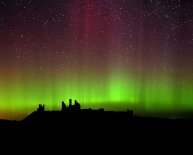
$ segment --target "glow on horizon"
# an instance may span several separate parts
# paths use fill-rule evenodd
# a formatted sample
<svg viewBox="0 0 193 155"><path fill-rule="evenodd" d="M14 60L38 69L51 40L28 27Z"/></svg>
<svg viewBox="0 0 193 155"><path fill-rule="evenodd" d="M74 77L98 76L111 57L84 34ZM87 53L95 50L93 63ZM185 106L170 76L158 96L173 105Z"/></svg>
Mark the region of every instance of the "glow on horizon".
<svg viewBox="0 0 193 155"><path fill-rule="evenodd" d="M1 88L5 88L0 90L0 108L11 113L10 118L19 116L21 112L26 115L35 110L40 103L45 104L47 110L61 110L61 101L68 103L68 99L70 98L78 100L81 104L82 108L92 108L96 109L101 108L105 108L105 110L120 110L124 111L128 109L132 109L138 111L150 112L153 111L171 111L188 110L193 109L192 101L193 103L192 89L193 85L191 81L187 81L181 82L181 89L173 83L174 79L168 78L153 77L146 79L141 79L137 77L118 72L120 74L114 73L108 77L90 76L82 76L74 77L68 76L55 78L55 81L49 75L33 81L23 80L27 82L12 81L11 85L1 83Z"/></svg>

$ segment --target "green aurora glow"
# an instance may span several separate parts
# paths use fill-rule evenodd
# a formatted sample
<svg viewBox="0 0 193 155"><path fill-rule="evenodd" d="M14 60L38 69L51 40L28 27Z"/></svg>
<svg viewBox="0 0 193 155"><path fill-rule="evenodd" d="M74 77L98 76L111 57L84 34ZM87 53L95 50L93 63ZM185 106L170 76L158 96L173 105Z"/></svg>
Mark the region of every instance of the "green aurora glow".
<svg viewBox="0 0 193 155"><path fill-rule="evenodd" d="M173 111L193 110L192 101L193 103L193 98L192 91L193 85L192 81L187 79L180 82L181 86L177 86L177 83L173 83L176 81L168 76L158 77L151 77L147 79L143 78L143 79L130 75L126 75L116 72L107 77L83 75L79 76L68 75L68 76L53 77L48 75L43 75L38 79L25 79L13 78L18 80L11 81L11 79L4 83L5 81L1 81L1 85L0 96L0 108L10 113L9 118L16 118L19 113L24 115L28 114L36 109L38 104L41 103L45 104L47 110L61 110L61 101L65 101L67 104L69 98L76 99L80 102L83 108L88 108L90 107L96 109L101 108L105 108L105 110L122 110L124 111L129 108L133 109L137 113L141 111L145 112L158 111Z"/></svg>
<svg viewBox="0 0 193 155"><path fill-rule="evenodd" d="M122 110L133 109L135 114L139 115L168 116L177 117L183 113L193 112L193 1L181 1L155 0L148 1L140 0L66 0L42 0L18 1L14 0L10 1L1 0L0 7L0 119L22 119L33 111L37 109L38 104L45 104L46 110L60 110L62 101L68 104L70 98L78 100L83 108L91 108L95 109L102 108L106 110Z"/></svg>

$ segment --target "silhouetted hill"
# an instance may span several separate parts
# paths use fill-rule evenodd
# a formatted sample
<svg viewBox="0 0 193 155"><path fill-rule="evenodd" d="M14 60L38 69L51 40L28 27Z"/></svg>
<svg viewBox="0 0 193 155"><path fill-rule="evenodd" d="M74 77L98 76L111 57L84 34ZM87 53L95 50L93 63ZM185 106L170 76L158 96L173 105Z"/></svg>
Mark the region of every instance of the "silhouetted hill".
<svg viewBox="0 0 193 155"><path fill-rule="evenodd" d="M84 109L77 111L45 111L41 112L39 111L35 111L21 121L0 120L0 128L11 128L13 127L17 129L31 129L31 128L35 129L58 130L56 129L68 130L68 131L76 129L77 130L83 130L91 129L92 131L97 130L107 130L116 131L120 130L124 132L132 130L137 131L135 130L142 131L154 131L158 130L167 131L177 130L179 131L184 130L188 131L193 129L193 119L167 119L152 117L147 117L133 116L130 111L126 112L122 112L108 111L98 110Z"/></svg>
<svg viewBox="0 0 193 155"><path fill-rule="evenodd" d="M121 137L127 139L136 139L136 137L141 137L145 136L146 138L152 135L156 137L163 137L159 135L166 134L175 136L184 135L190 135L193 131L193 119L168 119L149 117L141 117L133 115L133 111L129 110L122 112L108 111L104 111L104 109L95 110L89 109L81 109L80 105L76 100L74 105L71 105L71 99L68 108L63 101L61 111L45 111L45 106L40 104L36 111L33 112L28 116L21 121L0 121L0 127L6 133L14 135L21 135L24 133L25 137L45 140L47 136L54 138L57 137L63 139L77 139L78 136L80 140L81 139L85 139L86 136L89 139L102 139L105 137L108 139L120 138Z"/></svg>
<svg viewBox="0 0 193 155"><path fill-rule="evenodd" d="M56 129L69 130L67 131L78 130L87 131L88 129L91 131L115 131L115 132L119 131L123 133L127 133L129 131L142 131L140 132L149 131L155 131L160 130L165 131L180 130L184 129L186 130L193 129L193 119L168 119L149 117L144 117L134 116L132 110L128 110L124 112L106 111L103 109L94 110L90 109L81 109L81 105L75 99L74 106L72 103L72 99L69 99L69 106L66 106L63 100L61 111L45 111L45 105L40 104L37 110L20 122L21 126L23 127L40 129L41 128L45 130L52 129L52 130Z"/></svg>
<svg viewBox="0 0 193 155"><path fill-rule="evenodd" d="M101 129L109 128L118 126L122 128L126 127L130 121L128 120L130 120L132 116L127 112L100 111L101 110L83 110L74 112L68 111L64 112L58 111L53 111L37 112L39 111L34 112L23 120L21 123L26 126L30 127L49 128L62 128L67 129L65 128L72 129L82 129L86 128Z"/></svg>
<svg viewBox="0 0 193 155"><path fill-rule="evenodd" d="M0 128L3 128L12 127L16 126L18 122L14 120L8 120L0 119Z"/></svg>
<svg viewBox="0 0 193 155"><path fill-rule="evenodd" d="M121 145L125 144L127 147L132 145L139 146L138 142L139 143L145 145L150 139L152 144L159 141L165 141L167 139L172 139L174 142L174 138L186 137L189 138L193 131L193 120L189 119L165 119L149 117L144 117L134 116L127 112L118 112L98 110L93 110L89 109L85 110L71 111L37 111L33 112L28 116L21 121L0 121L1 139L8 139L7 137L11 138L15 145L18 140L22 140L23 143L28 142L39 144L39 146L46 145L57 148L58 144L60 145L65 144L73 144L73 146L90 147L101 145L105 146L111 144Z"/></svg>

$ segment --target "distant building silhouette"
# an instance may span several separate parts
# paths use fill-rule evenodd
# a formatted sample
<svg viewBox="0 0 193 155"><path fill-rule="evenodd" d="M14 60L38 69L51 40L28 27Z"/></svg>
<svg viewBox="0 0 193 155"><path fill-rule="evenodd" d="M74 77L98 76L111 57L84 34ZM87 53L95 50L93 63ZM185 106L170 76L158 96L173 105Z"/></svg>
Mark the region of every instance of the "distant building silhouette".
<svg viewBox="0 0 193 155"><path fill-rule="evenodd" d="M66 103L65 105L64 101L62 101L62 111L65 111L66 109Z"/></svg>
<svg viewBox="0 0 193 155"><path fill-rule="evenodd" d="M127 113L129 116L133 116L133 110L129 110L128 108Z"/></svg>
<svg viewBox="0 0 193 155"><path fill-rule="evenodd" d="M45 110L45 105L39 104L39 107L37 109L38 112L44 112Z"/></svg>
<svg viewBox="0 0 193 155"><path fill-rule="evenodd" d="M102 114L100 113L105 113L104 108L101 108L97 110L92 110L91 108L87 109L85 109L81 110L81 106L79 102L76 100L74 100L74 104L72 104L72 99L69 99L69 106L66 106L65 102L63 101L62 100L61 111L64 112L80 112L78 111L85 112L90 112L88 113L92 112L94 113L96 112ZM45 110L45 105L41 104L40 103L37 109L38 112L44 112ZM130 118L134 117L133 116L133 110L129 110L129 108L126 112L127 116Z"/></svg>
<svg viewBox="0 0 193 155"><path fill-rule="evenodd" d="M76 99L75 102L74 109L77 111L81 109L79 108L81 108L79 103L78 103Z"/></svg>
<svg viewBox="0 0 193 155"><path fill-rule="evenodd" d="M62 103L62 109L63 113L65 111L72 111L70 112L75 111L80 111L81 107L77 100L76 99L73 106L72 103L72 99L69 99L69 105L68 108L64 102L63 100Z"/></svg>
<svg viewBox="0 0 193 155"><path fill-rule="evenodd" d="M104 112L104 108L100 108L99 111L100 112Z"/></svg>
<svg viewBox="0 0 193 155"><path fill-rule="evenodd" d="M72 99L69 99L69 108L71 108L72 104Z"/></svg>

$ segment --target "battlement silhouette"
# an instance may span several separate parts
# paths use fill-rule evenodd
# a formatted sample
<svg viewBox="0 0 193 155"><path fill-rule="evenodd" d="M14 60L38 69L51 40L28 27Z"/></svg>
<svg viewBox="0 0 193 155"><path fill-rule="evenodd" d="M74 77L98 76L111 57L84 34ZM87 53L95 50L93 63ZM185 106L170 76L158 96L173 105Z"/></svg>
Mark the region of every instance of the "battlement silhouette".
<svg viewBox="0 0 193 155"><path fill-rule="evenodd" d="M62 103L62 107L61 111L63 112L68 111L75 111L73 112L77 111L80 111L81 110L81 106L80 105L77 101L76 99L73 106L72 101L72 99L69 99L69 104L68 108L63 100ZM38 112L44 112L45 110L45 105L41 104L40 103L37 109Z"/></svg>
<svg viewBox="0 0 193 155"><path fill-rule="evenodd" d="M44 112L45 108L45 105L39 104L39 107L37 109L38 112Z"/></svg>
<svg viewBox="0 0 193 155"><path fill-rule="evenodd" d="M65 111L80 111L81 110L81 106L80 105L77 101L76 99L73 106L72 103L72 99L69 99L69 105L68 108L64 102L63 100L62 103L62 109L63 113Z"/></svg>
<svg viewBox="0 0 193 155"><path fill-rule="evenodd" d="M87 108L89 109L81 109L81 107L80 103L76 100L74 100L74 104L72 103L72 99L69 99L69 102L67 106L63 100L61 103L61 110L57 110L47 111L45 109L45 105L43 104L39 104L37 109L38 110L33 112L29 115L22 121L25 125L28 124L32 126L41 127L48 128L52 127L63 128L63 126L68 126L68 128L73 129L71 128L87 127L91 127L91 125L94 129L101 128L113 128L114 126L127 125L128 121L132 119L133 117L133 111L128 109L127 111L123 112L110 111L106 111L102 108L96 109Z"/></svg>
<svg viewBox="0 0 193 155"><path fill-rule="evenodd" d="M129 131L133 132L138 130L142 131L157 131L160 129L163 131L172 131L175 129L193 129L193 120L179 119L168 119L152 117L148 117L138 116L134 115L133 110L129 109L125 111L106 111L102 108L96 109L87 108L89 109L82 109L80 103L76 100L72 101L72 99L69 99L69 103L67 105L63 100L61 103L61 110L46 110L46 106L43 104L39 104L36 110L22 120L20 121L1 121L1 126L0 128L4 127L8 127L17 129L27 129L31 128L35 131L48 131L60 134L70 133L69 136L74 135L79 135L79 133L91 134L99 132L102 133L111 131L114 133L119 133L128 134L128 130Z"/></svg>
<svg viewBox="0 0 193 155"><path fill-rule="evenodd" d="M90 108L88 109L81 109L81 107L80 103L76 100L74 100L74 104L72 104L72 99L69 99L69 105L67 106L63 100L61 106L61 111L51 111L54 112L64 112L62 113L67 112L65 113L72 112L87 112L92 113L90 112L97 113L103 113L101 112L105 113L103 112L112 113L118 113L118 112L112 111L108 111L108 112L103 109L105 108L99 108L98 110L94 110ZM45 109L45 105L43 104L39 104L38 109L37 107L37 112L46 112ZM127 113L131 118L133 115L133 111L128 109L127 110L126 112L119 112L120 113Z"/></svg>

